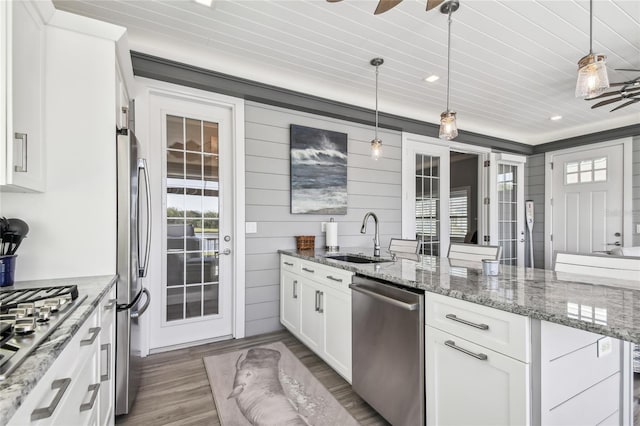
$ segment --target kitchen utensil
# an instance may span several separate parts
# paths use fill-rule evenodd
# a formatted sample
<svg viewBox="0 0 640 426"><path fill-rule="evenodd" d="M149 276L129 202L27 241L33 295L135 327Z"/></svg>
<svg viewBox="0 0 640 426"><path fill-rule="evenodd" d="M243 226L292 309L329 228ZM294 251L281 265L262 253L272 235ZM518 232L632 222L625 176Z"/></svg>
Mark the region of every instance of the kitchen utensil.
<svg viewBox="0 0 640 426"><path fill-rule="evenodd" d="M23 235L15 234L13 238L12 245L10 249L8 254L11 255L15 254L15 253L20 245L24 237Z"/></svg>
<svg viewBox="0 0 640 426"><path fill-rule="evenodd" d="M9 218L8 221L9 227L9 231L20 235L25 236L27 235L29 231L29 227L27 223L20 219L14 218Z"/></svg>

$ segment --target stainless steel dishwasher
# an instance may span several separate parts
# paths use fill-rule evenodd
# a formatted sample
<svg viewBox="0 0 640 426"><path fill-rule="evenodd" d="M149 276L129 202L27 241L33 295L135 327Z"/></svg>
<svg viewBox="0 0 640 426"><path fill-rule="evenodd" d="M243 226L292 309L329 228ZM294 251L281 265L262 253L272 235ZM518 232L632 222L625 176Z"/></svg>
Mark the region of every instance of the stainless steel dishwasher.
<svg viewBox="0 0 640 426"><path fill-rule="evenodd" d="M384 282L356 275L350 287L352 291L352 387L358 394L387 420L395 426L408 425L425 425L424 331L424 293L399 288Z"/></svg>

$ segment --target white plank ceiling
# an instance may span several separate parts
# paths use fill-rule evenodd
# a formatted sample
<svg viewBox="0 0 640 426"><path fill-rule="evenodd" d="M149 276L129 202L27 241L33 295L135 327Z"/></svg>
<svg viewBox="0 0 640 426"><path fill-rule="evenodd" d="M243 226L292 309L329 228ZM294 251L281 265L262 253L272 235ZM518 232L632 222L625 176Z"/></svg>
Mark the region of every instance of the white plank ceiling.
<svg viewBox="0 0 640 426"><path fill-rule="evenodd" d="M131 49L229 74L368 108L375 106L375 68L368 63L373 57L381 57L379 103L381 111L435 123L446 106L447 18L436 9L425 13L425 0L406 0L390 11L374 17L377 0L344 0L338 3L329 3L323 0L218 0L208 7L190 1L54 0L56 8L126 26ZM640 123L640 102L614 112L609 112L616 104L591 110L593 102L574 98L577 61L589 51L589 0L558 0L544 1L522 0L461 0L460 10L453 14L451 66L451 109L456 110L460 129L531 144L536 144ZM640 0L594 0L593 52L606 54L611 82L627 81L640 76L640 72L613 71L617 68L640 68ZM441 77L434 84L422 80L433 73ZM552 115L563 115L563 120L549 121Z"/></svg>

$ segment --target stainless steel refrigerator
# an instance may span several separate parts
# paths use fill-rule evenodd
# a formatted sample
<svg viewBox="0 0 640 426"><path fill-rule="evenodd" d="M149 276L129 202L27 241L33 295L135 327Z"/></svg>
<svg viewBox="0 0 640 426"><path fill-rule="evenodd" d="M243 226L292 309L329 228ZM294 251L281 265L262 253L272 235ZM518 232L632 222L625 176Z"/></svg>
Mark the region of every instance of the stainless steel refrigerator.
<svg viewBox="0 0 640 426"><path fill-rule="evenodd" d="M118 277L117 288L116 344L115 383L116 388L115 415L128 414L136 396L139 380L141 356L139 319L150 303L150 295L147 289L142 286L140 279L146 276L149 257L151 221L151 211L148 173L145 159L139 157L139 144L133 132L127 129L119 129L117 133L117 270Z"/></svg>

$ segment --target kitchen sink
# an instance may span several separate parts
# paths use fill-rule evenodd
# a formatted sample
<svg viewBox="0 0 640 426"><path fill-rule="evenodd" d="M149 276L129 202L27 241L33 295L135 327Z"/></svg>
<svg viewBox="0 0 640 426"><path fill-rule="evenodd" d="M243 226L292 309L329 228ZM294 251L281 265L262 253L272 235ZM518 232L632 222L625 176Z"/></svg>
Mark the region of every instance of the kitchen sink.
<svg viewBox="0 0 640 426"><path fill-rule="evenodd" d="M388 262L392 260L388 259L375 259L357 255L346 254L344 255L340 255L326 256L326 258L341 261L353 263L365 264L370 263L375 263Z"/></svg>

